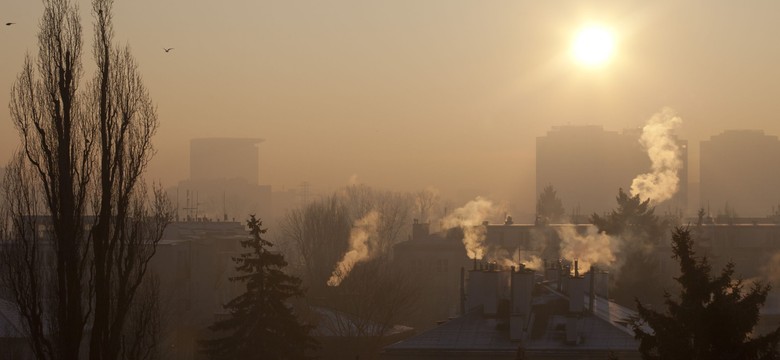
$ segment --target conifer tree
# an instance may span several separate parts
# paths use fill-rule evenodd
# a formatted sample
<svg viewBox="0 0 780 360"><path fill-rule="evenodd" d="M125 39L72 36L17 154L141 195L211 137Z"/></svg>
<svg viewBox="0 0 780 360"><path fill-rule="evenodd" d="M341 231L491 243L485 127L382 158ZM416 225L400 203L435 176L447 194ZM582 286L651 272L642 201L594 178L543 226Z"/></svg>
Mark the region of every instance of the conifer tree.
<svg viewBox="0 0 780 360"><path fill-rule="evenodd" d="M618 303L625 306L633 305L635 296L646 300L650 299L652 304L664 301L660 294L655 293L654 289L660 288L665 285L658 275L659 262L655 250L659 243L666 224L655 214L655 207L651 205L649 199L642 201L639 195L631 196L621 188L616 199L617 207L603 216L593 213L590 221L597 227L599 231L622 239L619 250L620 256L624 261L617 274L609 295Z"/></svg>
<svg viewBox="0 0 780 360"><path fill-rule="evenodd" d="M557 192L552 185L547 185L537 199L536 209L537 213L537 223L543 225L560 222L564 220L565 209L561 200L557 195Z"/></svg>
<svg viewBox="0 0 780 360"><path fill-rule="evenodd" d="M718 276L713 276L711 266L705 257L696 257L689 229L679 227L673 232L672 241L674 256L680 263L680 276L674 279L682 286L678 299L673 299L669 293L665 293L666 313L656 312L637 300L638 316L632 322L636 337L641 342L639 349L644 359L683 359L687 360L716 359L767 360L780 358L777 348L780 337L780 328L760 337L751 333L759 319L759 310L766 300L770 287L757 282L746 289L743 281L734 278L734 263L728 263Z"/></svg>
<svg viewBox="0 0 780 360"><path fill-rule="evenodd" d="M212 359L307 359L306 351L317 347L316 342L309 334L312 326L300 323L287 300L303 295L300 279L282 272L287 263L282 254L272 253L267 249L274 245L260 236L268 230L261 228L262 222L253 215L247 222L251 237L241 242L242 247L250 250L233 259L240 274L229 279L232 281L245 283L246 291L229 302L223 307L230 312L226 319L216 321L209 329L223 335L219 337L201 342L203 352Z"/></svg>

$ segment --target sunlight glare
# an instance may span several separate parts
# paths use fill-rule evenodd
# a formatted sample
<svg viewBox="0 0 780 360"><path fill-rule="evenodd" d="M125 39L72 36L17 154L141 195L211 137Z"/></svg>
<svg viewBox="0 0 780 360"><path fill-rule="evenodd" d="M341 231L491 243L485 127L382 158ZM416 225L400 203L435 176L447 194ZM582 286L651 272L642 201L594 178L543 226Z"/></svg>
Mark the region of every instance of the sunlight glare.
<svg viewBox="0 0 780 360"><path fill-rule="evenodd" d="M572 55L579 64L589 67L599 67L605 65L610 59L613 53L615 44L614 37L611 31L605 27L592 25L578 30L572 45Z"/></svg>

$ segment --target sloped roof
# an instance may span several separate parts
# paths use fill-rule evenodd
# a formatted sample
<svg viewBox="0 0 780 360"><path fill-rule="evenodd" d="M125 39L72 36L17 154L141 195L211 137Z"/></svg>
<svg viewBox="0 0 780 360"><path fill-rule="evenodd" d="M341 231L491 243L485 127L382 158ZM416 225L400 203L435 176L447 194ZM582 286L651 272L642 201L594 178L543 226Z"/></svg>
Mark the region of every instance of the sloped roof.
<svg viewBox="0 0 780 360"><path fill-rule="evenodd" d="M23 330L22 319L17 306L15 303L0 299L0 338L22 338L26 337Z"/></svg>
<svg viewBox="0 0 780 360"><path fill-rule="evenodd" d="M481 308L449 321L437 327L384 348L386 354L391 355L418 354L438 355L453 354L487 354L504 355L515 354L521 343L526 352L563 358L583 351L607 354L611 352L621 354L621 358L633 358L637 351L639 345L625 320L633 314L631 310L601 298L596 299L593 314L582 314L580 328L583 335L582 341L575 345L567 344L565 329L567 321L568 302L566 296L544 286L544 293L534 297L533 315L534 319L528 335L523 342L510 340L506 320L483 316Z"/></svg>

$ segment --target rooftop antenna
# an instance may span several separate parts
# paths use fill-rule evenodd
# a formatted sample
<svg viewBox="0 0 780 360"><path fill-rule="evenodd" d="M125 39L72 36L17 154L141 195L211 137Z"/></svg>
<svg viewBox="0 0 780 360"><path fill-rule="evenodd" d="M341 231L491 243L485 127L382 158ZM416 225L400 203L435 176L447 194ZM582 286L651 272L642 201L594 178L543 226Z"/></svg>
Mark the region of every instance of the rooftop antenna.
<svg viewBox="0 0 780 360"><path fill-rule="evenodd" d="M226 211L226 197L224 189L223 192L223 217L224 221L227 221L228 219L228 215Z"/></svg>
<svg viewBox="0 0 780 360"><path fill-rule="evenodd" d="M180 206L179 201L179 187L177 184L176 191L176 222L180 222L179 213Z"/></svg>
<svg viewBox="0 0 780 360"><path fill-rule="evenodd" d="M199 197L199 192L196 191L195 193L196 197L194 207L195 205L195 219L198 220L198 215Z"/></svg>
<svg viewBox="0 0 780 360"><path fill-rule="evenodd" d="M310 185L308 181L305 181L300 184L301 189L301 194L302 202L304 206L308 204L309 193Z"/></svg>
<svg viewBox="0 0 780 360"><path fill-rule="evenodd" d="M195 211L195 215L194 219L197 220L198 207L197 198L197 192L196 195L196 199L194 204L191 203L190 192L188 188L186 195L187 193L187 197L186 201L187 207L183 208L187 213L187 221L189 221L193 220L192 213L193 209Z"/></svg>

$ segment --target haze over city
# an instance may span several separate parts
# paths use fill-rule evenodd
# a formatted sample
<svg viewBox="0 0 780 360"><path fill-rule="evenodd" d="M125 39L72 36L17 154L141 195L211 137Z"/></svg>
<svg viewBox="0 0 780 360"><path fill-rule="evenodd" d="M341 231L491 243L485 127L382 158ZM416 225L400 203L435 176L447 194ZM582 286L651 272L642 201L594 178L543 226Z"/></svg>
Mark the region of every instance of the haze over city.
<svg viewBox="0 0 780 360"><path fill-rule="evenodd" d="M300 1L8 0L0 6L0 102L8 108L0 113L0 359L335 359L418 360L449 359L780 359L780 174L780 69L780 1L741 5L728 1Z"/></svg>
<svg viewBox="0 0 780 360"><path fill-rule="evenodd" d="M609 131L640 127L663 107L673 107L684 121L675 133L690 142L691 181L697 181L698 142L728 129L762 129L771 135L780 134L777 69L780 58L780 45L772 37L780 31L780 3L758 2L745 7L727 1L687 2L600 1L596 2L535 2L401 1L373 2L351 1L317 2L286 1L221 3L206 1L122 1L115 3L117 38L131 46L162 122L154 141L157 152L146 176L171 186L188 176L188 140L201 137L256 137L266 139L260 146L260 183L272 185L275 189L296 187L308 180L314 193L324 194L353 180L386 189L411 190L434 187L450 198L467 199L480 195L507 201L524 214L534 212L534 140L556 125L601 125ZM17 23L1 29L0 103L8 104L8 90L20 69L25 52L34 53L41 3L34 1L6 1L0 8L1 20ZM582 67L571 59L570 47L577 30L589 24L601 24L615 35L615 50L608 64L597 68ZM0 112L0 161L5 163L19 143L7 110ZM83 20L89 20L89 2L79 1ZM84 60L85 70L94 66Z"/></svg>

